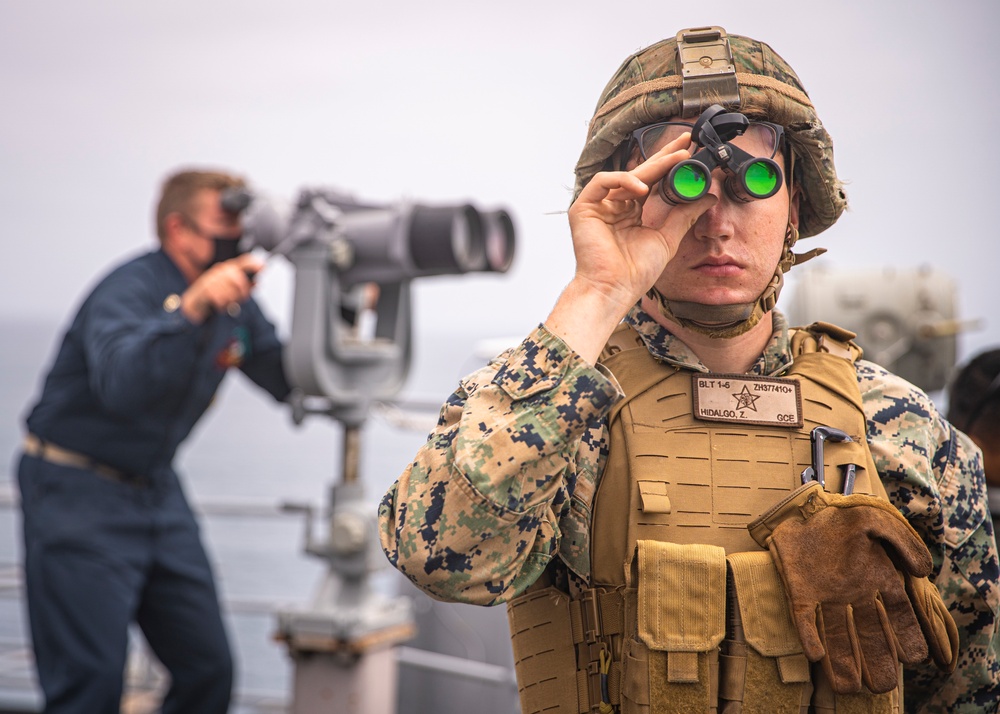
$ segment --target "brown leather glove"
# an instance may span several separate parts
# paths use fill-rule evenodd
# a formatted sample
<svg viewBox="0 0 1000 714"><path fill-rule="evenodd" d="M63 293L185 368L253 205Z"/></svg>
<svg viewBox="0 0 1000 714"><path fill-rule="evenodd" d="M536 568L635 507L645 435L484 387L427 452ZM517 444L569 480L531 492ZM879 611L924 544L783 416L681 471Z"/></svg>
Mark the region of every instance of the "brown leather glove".
<svg viewBox="0 0 1000 714"><path fill-rule="evenodd" d="M925 577L921 578L906 576L905 580L907 593L927 642L930 655L936 666L947 673L952 673L957 665L959 637L957 627L936 586Z"/></svg>
<svg viewBox="0 0 1000 714"><path fill-rule="evenodd" d="M922 579L932 571L930 552L907 521L890 503L872 496L829 494L815 481L804 486L748 526L757 543L769 549L784 582L796 627L806 655L812 661L821 661L835 693L859 693L862 682L874 693L888 692L897 686L897 661L912 665L928 658L928 647L899 572Z"/></svg>

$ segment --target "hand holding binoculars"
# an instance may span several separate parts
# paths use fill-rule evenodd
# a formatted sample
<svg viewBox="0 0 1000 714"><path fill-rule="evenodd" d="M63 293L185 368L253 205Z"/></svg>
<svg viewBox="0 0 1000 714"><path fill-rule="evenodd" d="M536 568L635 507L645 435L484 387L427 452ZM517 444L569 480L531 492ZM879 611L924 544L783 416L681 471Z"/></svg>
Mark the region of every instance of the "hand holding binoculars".
<svg viewBox="0 0 1000 714"><path fill-rule="evenodd" d="M753 125L743 113L726 111L722 106L716 104L703 111L692 128L692 144L700 147L693 157L676 164L660 183L660 194L671 205L696 201L708 192L712 184L712 171L720 167L726 176L724 185L726 193L733 201L744 202L772 197L782 186L782 170L772 157L777 154L781 128L769 124L767 131L771 133L771 146L761 146L759 141L747 133ZM745 140L740 141L748 147L759 147L755 153L770 153L771 157L752 154L732 142L745 136Z"/></svg>

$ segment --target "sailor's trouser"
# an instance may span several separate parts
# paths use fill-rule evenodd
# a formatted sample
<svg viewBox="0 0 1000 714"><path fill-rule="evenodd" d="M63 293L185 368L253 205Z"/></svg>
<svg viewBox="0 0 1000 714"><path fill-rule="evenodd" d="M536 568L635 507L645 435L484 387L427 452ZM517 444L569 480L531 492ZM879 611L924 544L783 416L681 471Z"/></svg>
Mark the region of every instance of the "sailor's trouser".
<svg viewBox="0 0 1000 714"><path fill-rule="evenodd" d="M234 670L210 566L200 539L199 529L174 473L166 472L142 486L119 482L84 469L50 463L27 454L21 458L18 472L23 514L25 580L30 625L39 679L46 701L46 712L54 714L118 714L130 623L137 622L155 654L170 672L171 686L161 711L165 714L222 714L228 710Z"/></svg>

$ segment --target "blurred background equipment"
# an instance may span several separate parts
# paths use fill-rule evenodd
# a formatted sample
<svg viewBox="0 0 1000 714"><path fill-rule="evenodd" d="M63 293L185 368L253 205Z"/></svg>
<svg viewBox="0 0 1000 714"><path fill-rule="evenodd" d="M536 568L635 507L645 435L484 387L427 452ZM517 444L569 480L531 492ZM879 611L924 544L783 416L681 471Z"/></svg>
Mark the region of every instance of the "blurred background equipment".
<svg viewBox="0 0 1000 714"><path fill-rule="evenodd" d="M295 389L293 415L297 423L310 412L323 413L354 427L365 419L373 402L395 396L406 380L411 358L411 283L414 278L480 272L504 273L512 263L515 244L514 222L505 210L482 211L470 204L425 205L408 202L386 205L366 204L334 189L305 189L292 207L284 207L244 190L231 191L222 199L227 208L244 211L243 249L261 248L273 255L283 255L295 266L295 285L291 333L286 354L286 371Z"/></svg>
<svg viewBox="0 0 1000 714"><path fill-rule="evenodd" d="M388 565L379 544L374 508L366 502L360 477L361 431L374 405L392 400L406 381L412 354L411 282L416 278L477 272L506 272L512 263L515 243L514 223L505 210L482 211L470 204L432 206L408 202L386 205L367 204L333 189L303 189L294 205L286 208L240 188L223 196L224 207L243 214L243 250L261 249L287 258L295 268L293 312L284 368L293 387L291 402L293 420L299 425L311 413L335 419L342 427L341 478L330 487L325 538L313 536L313 508L290 504L285 509L306 515L305 552L325 562L326 573L308 606L279 610L276 637L286 645L294 666L291 714L347 713L388 714L397 710L397 662L501 684L514 682L505 669L397 645L417 635L410 598L383 594L370 577Z"/></svg>
<svg viewBox="0 0 1000 714"><path fill-rule="evenodd" d="M864 349L864 357L901 376L929 393L943 389L956 365L957 334L979 327L979 321L958 319L956 282L948 275L931 267L840 269L810 266L797 272L795 284L782 299L781 307L792 326L807 325L815 321L829 322L857 333L856 343Z"/></svg>

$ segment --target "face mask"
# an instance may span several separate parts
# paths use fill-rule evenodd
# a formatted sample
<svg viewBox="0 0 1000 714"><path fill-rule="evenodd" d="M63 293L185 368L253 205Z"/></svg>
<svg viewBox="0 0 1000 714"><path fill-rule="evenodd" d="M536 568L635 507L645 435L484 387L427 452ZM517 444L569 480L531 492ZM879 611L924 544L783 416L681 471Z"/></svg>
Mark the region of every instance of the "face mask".
<svg viewBox="0 0 1000 714"><path fill-rule="evenodd" d="M214 250L213 257L206 268L214 265L234 258L246 252L247 251L241 249L239 236L233 237L219 237L213 236Z"/></svg>

